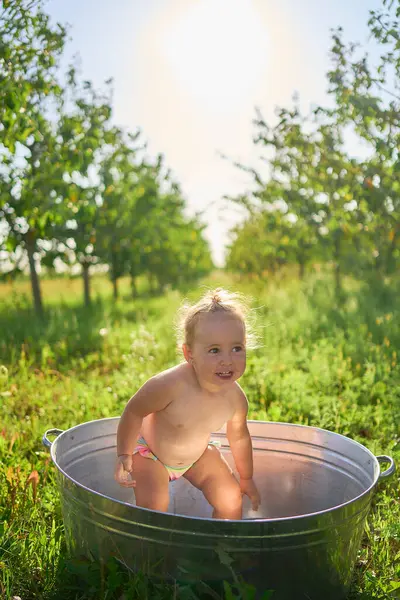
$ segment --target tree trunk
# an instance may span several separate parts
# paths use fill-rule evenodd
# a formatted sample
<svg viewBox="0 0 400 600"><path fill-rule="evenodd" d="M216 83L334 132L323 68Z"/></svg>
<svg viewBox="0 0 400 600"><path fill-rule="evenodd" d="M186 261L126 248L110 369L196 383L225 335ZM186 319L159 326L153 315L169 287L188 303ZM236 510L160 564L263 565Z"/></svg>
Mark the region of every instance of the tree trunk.
<svg viewBox="0 0 400 600"><path fill-rule="evenodd" d="M340 265L338 261L336 261L335 264L335 284L336 296L338 299L341 295L341 280Z"/></svg>
<svg viewBox="0 0 400 600"><path fill-rule="evenodd" d="M157 280L154 274L153 273L149 273L148 277L149 279L150 288L150 292L153 294L155 294L157 290Z"/></svg>
<svg viewBox="0 0 400 600"><path fill-rule="evenodd" d="M110 276L113 287L113 296L115 302L118 298L118 275L117 277L118 269L118 264L117 253L113 248L111 256L111 265Z"/></svg>
<svg viewBox="0 0 400 600"><path fill-rule="evenodd" d="M395 228L392 233L392 237L390 247L389 245L386 258L385 273L389 274L393 272L393 263L394 265L393 257L397 244L397 228Z"/></svg>
<svg viewBox="0 0 400 600"><path fill-rule="evenodd" d="M118 280L117 278L113 278L112 282L113 286L113 294L114 300L117 300L118 298Z"/></svg>
<svg viewBox="0 0 400 600"><path fill-rule="evenodd" d="M131 284L132 296L133 298L137 298L138 293L135 279L132 275L131 280Z"/></svg>
<svg viewBox="0 0 400 600"><path fill-rule="evenodd" d="M30 275L33 298L35 311L38 317L42 318L44 314L39 279L37 274L35 261L34 258L34 254L36 247L36 241L33 232L28 231L26 238L26 247L27 251L30 270Z"/></svg>
<svg viewBox="0 0 400 600"><path fill-rule="evenodd" d="M342 296L341 276L340 261L340 251L341 247L340 238L340 232L336 232L335 241L335 250L334 254L335 266L334 270L335 274L335 291L337 300L340 301Z"/></svg>
<svg viewBox="0 0 400 600"><path fill-rule="evenodd" d="M84 286L84 302L86 307L89 307L91 303L90 292L90 286L89 267L90 267L89 263L83 262L82 265L82 271Z"/></svg>

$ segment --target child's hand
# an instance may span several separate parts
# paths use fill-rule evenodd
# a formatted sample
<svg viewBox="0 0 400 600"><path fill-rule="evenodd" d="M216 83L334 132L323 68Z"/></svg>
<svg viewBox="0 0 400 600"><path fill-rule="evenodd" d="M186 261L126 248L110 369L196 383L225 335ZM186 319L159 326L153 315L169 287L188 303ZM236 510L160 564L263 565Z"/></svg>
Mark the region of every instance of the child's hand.
<svg viewBox="0 0 400 600"><path fill-rule="evenodd" d="M255 512L257 510L260 504L261 498L260 500L260 495L254 482L252 478L250 479L240 479L240 488L243 495L247 495L250 499L252 504L252 508Z"/></svg>
<svg viewBox="0 0 400 600"><path fill-rule="evenodd" d="M131 480L132 472L132 455L127 454L118 456L114 476L115 480L122 486L127 487L136 487L136 481L132 478Z"/></svg>

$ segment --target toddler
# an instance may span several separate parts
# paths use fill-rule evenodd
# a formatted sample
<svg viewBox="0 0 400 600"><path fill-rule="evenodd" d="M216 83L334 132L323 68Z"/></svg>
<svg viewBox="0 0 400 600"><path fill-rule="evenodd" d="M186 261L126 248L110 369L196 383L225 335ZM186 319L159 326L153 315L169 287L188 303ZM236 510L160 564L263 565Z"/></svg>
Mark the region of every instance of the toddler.
<svg viewBox="0 0 400 600"><path fill-rule="evenodd" d="M152 377L131 397L123 412L117 430L117 462L115 472L115 480L123 486L134 487L137 506L166 512L169 504L169 482L182 476L202 492L213 508L213 517L220 519L242 519L242 494L246 495L251 499L253 511L257 509L261 500L253 479L252 445L247 425L248 403L244 392L237 382L246 369L246 343L249 339L245 307L238 295L219 288L206 294L197 304L184 306L181 324L182 350L186 361ZM227 422L227 436L239 476L238 481L217 447L210 442L210 433L218 430Z"/></svg>

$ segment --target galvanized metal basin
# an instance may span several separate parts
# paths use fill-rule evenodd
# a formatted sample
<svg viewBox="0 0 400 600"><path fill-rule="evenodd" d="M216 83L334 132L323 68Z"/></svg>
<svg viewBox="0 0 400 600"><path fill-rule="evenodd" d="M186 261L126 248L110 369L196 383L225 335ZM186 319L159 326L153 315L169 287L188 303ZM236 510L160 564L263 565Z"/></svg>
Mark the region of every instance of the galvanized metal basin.
<svg viewBox="0 0 400 600"><path fill-rule="evenodd" d="M71 554L90 554L104 560L113 555L130 568L155 576L188 581L202 580L208 582L232 579L232 569L261 592L268 589L275 590L273 600L339 600L346 596L375 486L378 481L391 475L395 469L392 458L384 456L376 457L362 445L338 434L316 428L290 424L253 421L248 422L254 450L255 479L262 497L261 508L254 514L245 498L243 521L215 520L211 518L211 508L202 495L183 478L170 484L171 498L168 514L136 507L133 491L119 486L113 479L116 451L116 434L119 417L88 422L64 431L56 429L47 431L43 437L44 446L51 448L51 457L58 470L61 499L68 548ZM234 467L224 429L211 436L222 443L222 453ZM389 462L388 470L380 472L380 462ZM52 434L58 436L52 444L48 437Z"/></svg>

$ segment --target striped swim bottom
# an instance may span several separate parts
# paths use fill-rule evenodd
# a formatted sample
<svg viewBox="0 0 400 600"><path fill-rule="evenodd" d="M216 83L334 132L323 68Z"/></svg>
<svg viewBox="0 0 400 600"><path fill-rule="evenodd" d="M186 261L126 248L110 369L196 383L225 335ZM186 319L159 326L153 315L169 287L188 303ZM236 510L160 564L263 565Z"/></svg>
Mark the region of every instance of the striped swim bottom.
<svg viewBox="0 0 400 600"><path fill-rule="evenodd" d="M150 449L147 443L143 437L139 437L137 444L134 450L133 454L139 453L143 457L151 459L155 461L159 460ZM169 477L169 481L174 481L180 478L187 471L192 467L194 463L185 466L179 467L170 466L162 463L166 469L168 473ZM208 445L213 446L219 447L221 445L219 441L210 441Z"/></svg>

